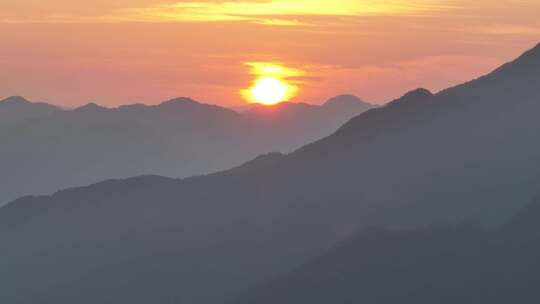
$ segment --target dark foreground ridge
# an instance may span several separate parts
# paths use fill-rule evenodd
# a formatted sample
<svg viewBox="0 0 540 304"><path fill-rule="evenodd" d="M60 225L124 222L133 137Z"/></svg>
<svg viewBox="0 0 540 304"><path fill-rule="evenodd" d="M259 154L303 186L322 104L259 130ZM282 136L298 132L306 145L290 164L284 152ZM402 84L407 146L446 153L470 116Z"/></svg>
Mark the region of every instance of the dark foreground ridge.
<svg viewBox="0 0 540 304"><path fill-rule="evenodd" d="M440 303L530 303L539 299L535 283L540 277L540 268L537 262L540 257L540 239L538 218L540 218L540 200L528 206L495 233L488 232L474 225L435 225L407 231L395 231L383 229L366 229L338 245L328 252L288 275L281 276L247 292L230 302L235 304L252 303L266 304L271 303L382 303L413 303L417 304Z"/></svg>

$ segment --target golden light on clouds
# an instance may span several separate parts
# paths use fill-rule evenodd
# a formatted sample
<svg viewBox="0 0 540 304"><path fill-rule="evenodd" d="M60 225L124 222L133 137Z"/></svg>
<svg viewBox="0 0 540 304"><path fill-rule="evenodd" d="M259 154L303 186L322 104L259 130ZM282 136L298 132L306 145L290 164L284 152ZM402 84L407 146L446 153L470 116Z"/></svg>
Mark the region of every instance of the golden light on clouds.
<svg viewBox="0 0 540 304"><path fill-rule="evenodd" d="M48 0L48 6L44 8L36 4L28 3L18 5L10 4L13 0L0 0L0 7L5 6L4 11L0 13L0 21L9 22L125 22L133 21L148 22L203 22L226 21L246 21L275 26L301 26L307 24L295 17L316 16L358 16L381 15L396 15L444 9L448 0L418 0L408 1L386 0L236 0L190 0L178 1L173 0L107 1L100 0L89 5L70 0Z"/></svg>
<svg viewBox="0 0 540 304"><path fill-rule="evenodd" d="M298 0L294 1L286 0L270 0L262 1L187 1L165 4L153 7L129 9L126 15L147 20L192 21L251 21L271 25L306 25L298 20L286 18L289 16L345 16L386 15L401 14L435 9L441 7L432 5L439 2L435 0L399 1L388 0L384 1L367 0L363 1L355 0Z"/></svg>
<svg viewBox="0 0 540 304"><path fill-rule="evenodd" d="M280 63L260 62L245 63L251 68L250 74L256 77L250 88L241 90L241 94L245 100L251 103L259 103L267 105L273 105L290 99L297 96L301 82L298 78L305 75L307 73L299 69L287 67Z"/></svg>

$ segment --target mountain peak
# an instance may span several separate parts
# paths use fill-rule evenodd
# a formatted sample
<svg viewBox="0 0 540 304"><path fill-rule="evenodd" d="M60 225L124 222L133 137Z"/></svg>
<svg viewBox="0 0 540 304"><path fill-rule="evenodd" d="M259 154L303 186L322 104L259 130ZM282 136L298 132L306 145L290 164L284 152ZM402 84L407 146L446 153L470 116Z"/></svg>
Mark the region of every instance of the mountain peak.
<svg viewBox="0 0 540 304"><path fill-rule="evenodd" d="M348 105L367 104L367 103L358 97L354 95L350 94L342 94L344 95L339 95L328 100L324 103L324 106L331 106Z"/></svg>
<svg viewBox="0 0 540 304"><path fill-rule="evenodd" d="M75 109L74 111L81 112L93 112L107 109L93 102L91 102L87 104Z"/></svg>
<svg viewBox="0 0 540 304"><path fill-rule="evenodd" d="M397 106L410 105L424 103L428 101L432 98L434 97L433 93L428 90L424 88L419 88L408 92L400 98L393 101L388 104L390 106Z"/></svg>
<svg viewBox="0 0 540 304"><path fill-rule="evenodd" d="M31 102L21 96L12 96L10 97L9 97L0 101L0 103L18 104L27 104Z"/></svg>
<svg viewBox="0 0 540 304"><path fill-rule="evenodd" d="M0 101L0 125L8 125L48 115L61 110L61 109L53 105L41 102L32 102L20 96L11 96Z"/></svg>
<svg viewBox="0 0 540 304"><path fill-rule="evenodd" d="M213 115L237 115L238 113L233 110L217 105L203 103L188 97L181 97L165 101L154 107L157 111L177 114L184 113L192 113L190 114L199 113L196 115L203 115L198 118L203 118L206 114ZM209 119L208 117L203 119Z"/></svg>
<svg viewBox="0 0 540 304"><path fill-rule="evenodd" d="M424 88L420 88L413 90L406 93L403 97L404 98L429 98L433 97L433 93L428 90Z"/></svg>
<svg viewBox="0 0 540 304"><path fill-rule="evenodd" d="M180 98L176 98L165 101L159 104L158 107L172 107L182 105L200 105L200 103L191 98L187 97L178 97Z"/></svg>

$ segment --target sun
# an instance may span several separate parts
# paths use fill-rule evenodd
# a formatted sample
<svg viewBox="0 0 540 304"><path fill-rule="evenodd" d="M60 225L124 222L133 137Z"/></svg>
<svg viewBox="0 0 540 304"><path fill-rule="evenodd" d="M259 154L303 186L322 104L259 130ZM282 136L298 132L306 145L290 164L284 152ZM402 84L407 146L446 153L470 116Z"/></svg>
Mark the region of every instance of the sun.
<svg viewBox="0 0 540 304"><path fill-rule="evenodd" d="M284 101L288 90L287 84L280 80L275 78L267 77L258 79L250 91L251 97L257 102L266 105L274 105Z"/></svg>
<svg viewBox="0 0 540 304"><path fill-rule="evenodd" d="M250 87L240 90L240 94L248 103L257 103L270 106L287 101L297 96L299 90L299 86L303 83L299 78L305 75L305 72L296 68L287 67L283 64L272 62L249 62L245 64L250 68L250 74L256 77Z"/></svg>

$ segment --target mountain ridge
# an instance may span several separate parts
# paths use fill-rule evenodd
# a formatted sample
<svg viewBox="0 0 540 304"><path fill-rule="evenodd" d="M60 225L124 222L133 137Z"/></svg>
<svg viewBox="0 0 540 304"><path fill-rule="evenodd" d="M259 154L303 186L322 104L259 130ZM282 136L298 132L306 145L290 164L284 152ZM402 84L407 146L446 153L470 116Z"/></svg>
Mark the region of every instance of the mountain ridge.
<svg viewBox="0 0 540 304"><path fill-rule="evenodd" d="M263 116L237 112L221 106L203 103L187 97L179 97L153 105L133 104L110 108L92 102L77 108L68 110L57 109L44 113L40 111L30 119L21 119L17 122L2 124L2 103L0 103L0 139L7 146L0 155L0 166L7 169L0 172L0 177L8 182L0 186L0 205L23 195L47 194L59 189L95 183L105 179L115 179L147 174L175 177L185 177L210 173L238 166L247 159L272 151L289 152L308 142L328 135L351 117L363 111L362 107L350 108L342 112L328 111L319 106L282 105L279 113L262 109ZM33 109L39 105L21 97L12 97L11 103L22 103ZM13 117L11 110L6 116Z"/></svg>

